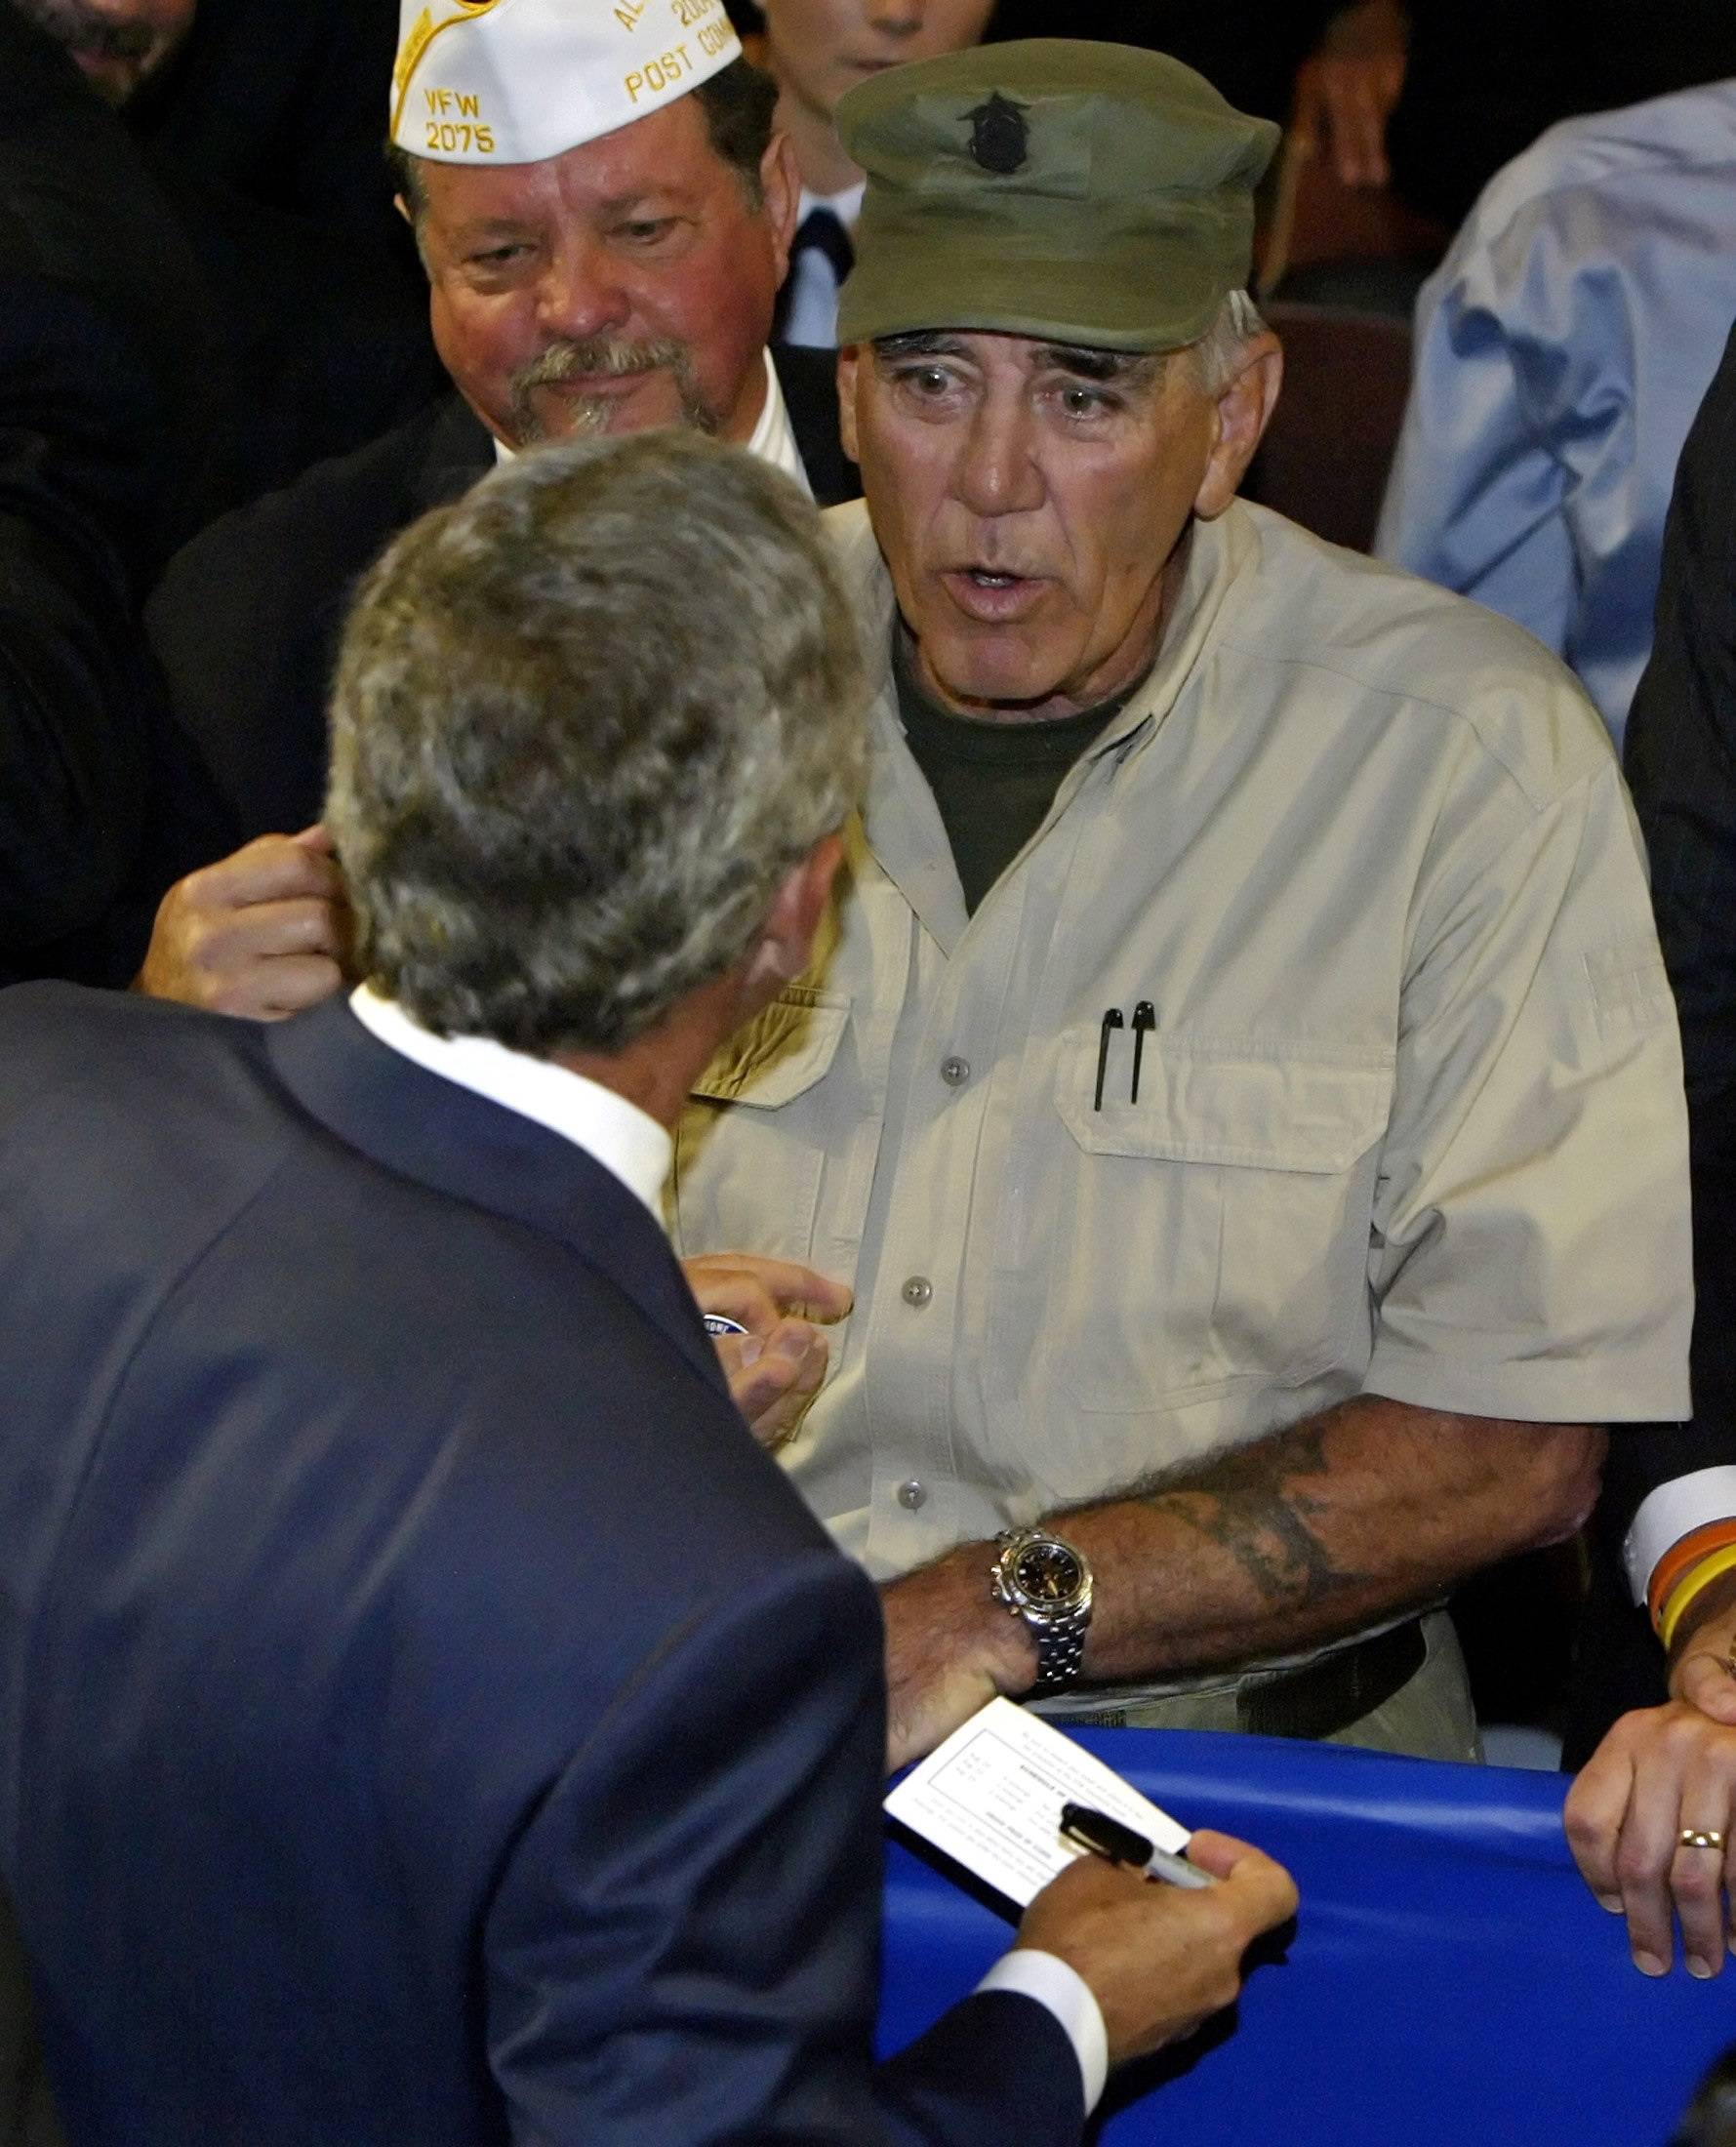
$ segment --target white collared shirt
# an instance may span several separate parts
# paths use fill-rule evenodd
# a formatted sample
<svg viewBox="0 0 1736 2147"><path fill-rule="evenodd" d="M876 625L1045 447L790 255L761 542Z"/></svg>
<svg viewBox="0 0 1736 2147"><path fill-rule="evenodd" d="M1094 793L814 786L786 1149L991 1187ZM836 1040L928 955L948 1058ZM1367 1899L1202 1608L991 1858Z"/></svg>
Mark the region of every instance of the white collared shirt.
<svg viewBox="0 0 1736 2147"><path fill-rule="evenodd" d="M787 344L831 349L837 342L837 309L840 285L831 262L817 247L799 249L790 262L781 339ZM796 231L813 209L828 210L853 239L867 182L860 181L833 195L817 194L804 187L799 196Z"/></svg>
<svg viewBox="0 0 1736 2147"><path fill-rule="evenodd" d="M790 477L812 498L812 490L801 458L769 348L764 354L767 387L765 402L753 432L746 444L747 450Z"/></svg>
<svg viewBox="0 0 1736 2147"><path fill-rule="evenodd" d="M419 1025L396 1004L364 984L351 994L350 1005L358 1020L383 1044L433 1074L541 1124L585 1151L640 1199L663 1226L661 1192L673 1155L670 1137L662 1125L615 1091L577 1073L479 1036L440 1037Z"/></svg>
<svg viewBox="0 0 1736 2147"><path fill-rule="evenodd" d="M766 384L766 392L760 415L745 448L793 480L811 499L813 491L800 455L770 351L762 353ZM515 460L517 452L497 438L495 442L496 463L505 464Z"/></svg>

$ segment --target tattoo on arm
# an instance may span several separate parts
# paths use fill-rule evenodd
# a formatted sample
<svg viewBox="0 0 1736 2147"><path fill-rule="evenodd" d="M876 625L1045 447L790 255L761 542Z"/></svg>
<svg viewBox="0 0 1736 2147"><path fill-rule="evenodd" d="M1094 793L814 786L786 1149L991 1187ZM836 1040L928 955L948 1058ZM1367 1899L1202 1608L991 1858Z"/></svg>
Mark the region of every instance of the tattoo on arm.
<svg viewBox="0 0 1736 2147"><path fill-rule="evenodd" d="M1295 1610L1328 1602L1336 1595L1363 1584L1370 1577L1338 1561L1315 1525L1329 1515L1332 1503L1324 1489L1331 1473L1325 1420L1313 1419L1241 1448L1171 1471L1146 1484L1141 1497L1232 1555L1264 1601L1273 1609Z"/></svg>

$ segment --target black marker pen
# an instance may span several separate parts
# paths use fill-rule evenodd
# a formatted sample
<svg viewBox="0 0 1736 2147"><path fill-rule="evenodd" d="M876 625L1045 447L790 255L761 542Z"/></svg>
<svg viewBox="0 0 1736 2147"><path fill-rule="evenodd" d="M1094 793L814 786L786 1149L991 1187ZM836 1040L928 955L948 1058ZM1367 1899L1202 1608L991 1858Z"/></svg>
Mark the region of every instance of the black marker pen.
<svg viewBox="0 0 1736 2147"><path fill-rule="evenodd" d="M1220 1883L1215 1876L1178 1856L1155 1848L1154 1844L1135 1829L1091 1806L1069 1802L1063 1805L1059 1830L1063 1838L1112 1863L1138 1869L1149 1878L1186 1888L1203 1888Z"/></svg>

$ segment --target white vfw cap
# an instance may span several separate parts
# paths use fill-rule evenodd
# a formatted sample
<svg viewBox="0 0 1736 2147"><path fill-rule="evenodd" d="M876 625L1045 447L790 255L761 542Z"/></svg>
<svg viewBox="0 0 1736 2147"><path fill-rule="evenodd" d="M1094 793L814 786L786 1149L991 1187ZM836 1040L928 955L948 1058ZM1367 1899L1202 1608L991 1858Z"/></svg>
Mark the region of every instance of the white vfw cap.
<svg viewBox="0 0 1736 2147"><path fill-rule="evenodd" d="M415 156L468 166L539 162L616 130L690 92L742 54L721 0L402 0L399 51L392 83L390 140Z"/></svg>

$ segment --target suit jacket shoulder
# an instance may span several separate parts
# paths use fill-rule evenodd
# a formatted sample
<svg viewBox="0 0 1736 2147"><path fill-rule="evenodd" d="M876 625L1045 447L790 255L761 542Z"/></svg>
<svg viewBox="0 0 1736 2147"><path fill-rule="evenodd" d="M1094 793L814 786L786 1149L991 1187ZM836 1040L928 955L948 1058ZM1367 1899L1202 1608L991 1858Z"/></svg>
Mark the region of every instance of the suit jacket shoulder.
<svg viewBox="0 0 1736 2147"><path fill-rule="evenodd" d="M212 774L231 818L234 844L266 832L291 832L319 817L327 765L325 708L338 642L354 585L396 533L427 508L457 497L493 465L492 443L484 427L456 396L450 396L366 447L313 466L294 484L216 522L176 556L145 609L146 631L167 679L174 718Z"/></svg>

